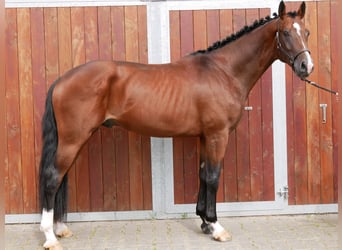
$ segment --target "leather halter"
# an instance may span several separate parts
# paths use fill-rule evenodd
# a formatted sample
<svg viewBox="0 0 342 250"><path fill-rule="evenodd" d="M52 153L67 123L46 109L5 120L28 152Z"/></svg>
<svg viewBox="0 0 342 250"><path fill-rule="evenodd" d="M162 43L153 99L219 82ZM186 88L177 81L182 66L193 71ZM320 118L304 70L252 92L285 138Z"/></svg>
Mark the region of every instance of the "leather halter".
<svg viewBox="0 0 342 250"><path fill-rule="evenodd" d="M277 34L276 32L277 49L278 49L285 55L286 55L289 60L290 65L293 67L294 65L294 63L298 56L302 54L303 53L308 52L310 54L312 53L307 49L305 48L297 53L294 57L289 54L284 48L280 42L279 35L279 19L277 23Z"/></svg>

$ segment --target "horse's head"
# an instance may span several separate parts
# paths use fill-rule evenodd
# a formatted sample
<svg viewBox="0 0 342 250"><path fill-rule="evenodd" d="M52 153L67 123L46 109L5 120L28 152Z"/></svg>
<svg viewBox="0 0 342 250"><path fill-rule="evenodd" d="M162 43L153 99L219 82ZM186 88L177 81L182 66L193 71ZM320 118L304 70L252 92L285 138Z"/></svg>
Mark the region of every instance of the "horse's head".
<svg viewBox="0 0 342 250"><path fill-rule="evenodd" d="M278 13L279 17L277 27L277 31L276 36L279 59L288 64L291 65L296 75L303 79L307 77L313 70L313 62L311 57L310 52L307 47L307 42L309 34L308 28L306 29L302 20L305 14L306 7L305 2L302 2L297 12L286 12L286 7L283 1L281 1L279 6Z"/></svg>

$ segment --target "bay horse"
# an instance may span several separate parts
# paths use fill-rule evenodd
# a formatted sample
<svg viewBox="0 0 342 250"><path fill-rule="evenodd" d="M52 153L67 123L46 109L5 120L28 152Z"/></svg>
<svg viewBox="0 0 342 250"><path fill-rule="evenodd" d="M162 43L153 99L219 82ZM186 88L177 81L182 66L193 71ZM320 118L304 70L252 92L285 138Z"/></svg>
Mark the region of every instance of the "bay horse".
<svg viewBox="0 0 342 250"><path fill-rule="evenodd" d="M145 135L157 137L198 136L200 140L200 158L199 175L200 183L196 213L202 220L202 231L211 235L215 240L222 241L231 240L231 235L217 222L216 205L216 198L221 168L221 162L224 156L230 132L236 127L241 117L245 102L252 87L271 64L278 59L290 65L298 77L304 79L313 71L313 62L307 47L309 32L302 21L305 14L306 4L302 3L297 11L287 12L285 4L281 1L278 8L278 13L271 17L264 18L204 50L198 51L184 57L174 63L150 65L129 62L97 61L90 62L72 69L54 82L48 91L43 119L43 146L40 167L40 201L42 212L40 228L45 235L46 241L43 247L51 249L63 249L55 236L66 237L72 234L64 223L67 200L67 173L83 145L100 126L118 126Z"/></svg>

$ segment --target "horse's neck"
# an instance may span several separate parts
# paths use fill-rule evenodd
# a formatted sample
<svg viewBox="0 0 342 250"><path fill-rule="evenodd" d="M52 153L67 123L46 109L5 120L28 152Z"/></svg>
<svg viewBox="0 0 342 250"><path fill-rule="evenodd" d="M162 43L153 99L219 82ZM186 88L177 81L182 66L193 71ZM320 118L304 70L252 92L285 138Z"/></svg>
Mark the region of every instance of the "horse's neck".
<svg viewBox="0 0 342 250"><path fill-rule="evenodd" d="M227 75L233 76L240 83L246 97L257 81L277 57L275 37L277 20L273 20L254 31L243 36L236 41L218 50L215 56L220 58L219 60L222 68L226 71Z"/></svg>

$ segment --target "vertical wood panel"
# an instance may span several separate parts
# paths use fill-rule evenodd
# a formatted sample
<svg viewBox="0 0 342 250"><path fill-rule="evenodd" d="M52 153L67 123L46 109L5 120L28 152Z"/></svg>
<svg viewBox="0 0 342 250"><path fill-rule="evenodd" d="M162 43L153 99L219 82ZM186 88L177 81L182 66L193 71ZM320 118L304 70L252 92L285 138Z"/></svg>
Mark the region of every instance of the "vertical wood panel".
<svg viewBox="0 0 342 250"><path fill-rule="evenodd" d="M331 1L330 4L331 21L330 25L331 45L331 73L332 89L338 89L339 80L338 77L338 72L340 68L341 62L341 58L338 57L339 46L338 41L338 36L339 32L337 32L338 28L338 20L337 5L337 1ZM337 179L338 173L338 131L340 130L338 126L339 107L337 97L332 96L332 113L333 125L332 123L333 129L333 163L334 167L333 174L333 179L334 187L333 185L334 195L334 203L338 202L338 177Z"/></svg>
<svg viewBox="0 0 342 250"><path fill-rule="evenodd" d="M31 8L31 30L32 52L32 76L34 111L35 152L35 172L36 176L39 176L39 172L40 156L42 146L41 133L41 124L42 116L44 112L46 94L45 73L45 54L41 52L42 44L44 44L44 23L43 8ZM37 180L37 185L36 189L38 191L39 183ZM36 198L38 201L38 192L36 192ZM37 204L37 209L39 209L38 202Z"/></svg>
<svg viewBox="0 0 342 250"><path fill-rule="evenodd" d="M6 203L6 213L23 213L23 188L22 181L23 175L22 175L21 152L21 137L19 97L19 81L18 76L19 72L18 65L18 54L17 13L17 9L6 9L6 16L7 25L6 34L6 51L7 55L6 60L6 104L7 136L8 164L8 189L9 199Z"/></svg>
<svg viewBox="0 0 342 250"><path fill-rule="evenodd" d="M320 127L321 157L321 193L322 191L321 199L323 203L328 203L333 202L333 166L332 151L333 147L332 140L332 121L331 94L321 91L319 94L320 103L327 104L327 121L325 124L321 123ZM317 2L318 15L317 18L319 20L318 25L318 45L319 49L318 58L318 63L319 81L322 86L329 88L331 88L331 74L330 47L330 29L328 28L330 24L330 2Z"/></svg>
<svg viewBox="0 0 342 250"><path fill-rule="evenodd" d="M18 52L19 60L19 77L20 91L19 89L20 97L20 113L21 135L22 175L23 173L23 197L24 213L28 213L35 212L36 210L37 203L35 194L36 190L36 178L34 154L34 134L32 88L32 69L31 58L30 9L17 9L18 35L18 47L21 48Z"/></svg>
<svg viewBox="0 0 342 250"><path fill-rule="evenodd" d="M320 186L320 175L318 174L320 171L320 143L319 128L320 124L319 115L320 111L319 104L319 89L312 87L314 86L306 85L306 107L307 117L306 121L307 127L307 134L308 168L308 203L319 204L321 199ZM311 54L313 61L318 62L317 51L317 12L316 3L312 2L307 2L307 9L305 19L305 23L306 27L310 30L310 35L308 43L308 48L315 50ZM310 76L310 80L318 82L318 71L314 69L314 71Z"/></svg>

